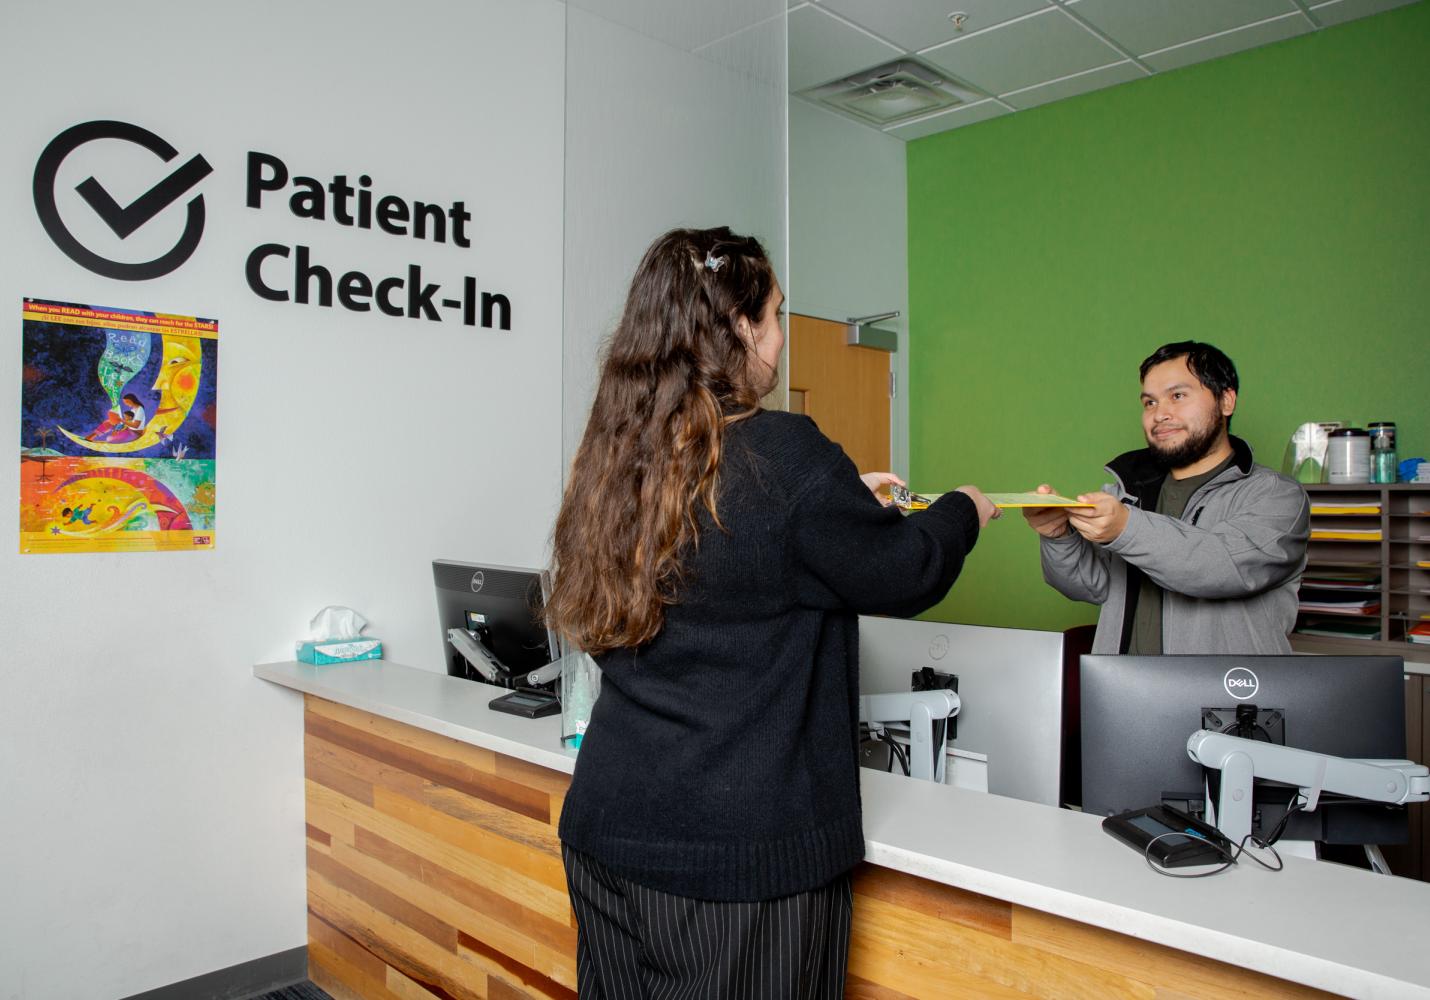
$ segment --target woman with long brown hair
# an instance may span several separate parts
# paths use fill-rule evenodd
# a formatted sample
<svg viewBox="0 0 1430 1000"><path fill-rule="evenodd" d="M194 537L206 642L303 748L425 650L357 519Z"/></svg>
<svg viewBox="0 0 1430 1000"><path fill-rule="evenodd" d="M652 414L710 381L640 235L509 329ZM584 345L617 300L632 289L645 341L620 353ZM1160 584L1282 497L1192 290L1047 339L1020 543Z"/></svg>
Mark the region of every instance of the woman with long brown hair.
<svg viewBox="0 0 1430 1000"><path fill-rule="evenodd" d="M759 399L773 387L782 344L781 291L760 243L724 229L671 231L654 242L640 263L604 361L588 424L570 473L554 536L554 589L547 607L549 623L603 667L603 682L559 823L576 922L581 997L841 997L852 903L848 874L864 855L858 781L857 614L915 615L943 598L994 509L975 487L964 487L909 518L879 503L841 450L806 417L760 409Z"/></svg>

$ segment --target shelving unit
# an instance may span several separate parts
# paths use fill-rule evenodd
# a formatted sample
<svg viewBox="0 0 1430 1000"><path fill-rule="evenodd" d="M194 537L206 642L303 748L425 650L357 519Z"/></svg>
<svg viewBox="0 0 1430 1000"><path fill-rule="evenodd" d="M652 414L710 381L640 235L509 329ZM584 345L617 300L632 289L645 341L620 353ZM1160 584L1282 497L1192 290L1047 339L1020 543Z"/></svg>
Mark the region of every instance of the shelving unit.
<svg viewBox="0 0 1430 1000"><path fill-rule="evenodd" d="M1314 620L1358 621L1378 626L1379 639L1341 639L1293 633L1290 641L1296 651L1345 655L1398 655L1410 662L1430 664L1430 646L1408 642L1405 632L1430 614L1430 484L1306 485L1314 511L1315 507L1375 504L1379 509L1372 514L1311 514L1312 537L1301 593L1302 602L1319 594L1335 593L1334 588L1308 587L1304 581L1332 572L1363 572L1379 581L1373 591L1347 586L1341 594L1373 596L1379 603L1378 613L1371 615L1334 615L1303 612L1297 616L1297 629ZM1430 763L1430 674L1409 672L1405 675L1407 760ZM1424 803L1409 806L1409 843L1383 848L1394 873L1430 882L1430 828ZM1315 540L1316 532L1352 532L1368 530L1379 531L1375 540Z"/></svg>
<svg viewBox="0 0 1430 1000"><path fill-rule="evenodd" d="M1372 614L1359 614L1349 607L1342 611L1302 611L1291 644L1299 651L1348 654L1396 654L1413 661L1430 663L1430 646L1408 641L1406 631L1423 621L1430 625L1430 484L1306 485L1313 508L1307 566L1300 595L1303 604L1318 597L1331 602L1373 601L1378 606ZM1356 623L1376 632L1376 638L1329 637L1299 632L1318 623ZM1374 505L1374 513L1315 513L1316 508ZM1325 533L1351 536L1365 534L1365 538L1316 538Z"/></svg>

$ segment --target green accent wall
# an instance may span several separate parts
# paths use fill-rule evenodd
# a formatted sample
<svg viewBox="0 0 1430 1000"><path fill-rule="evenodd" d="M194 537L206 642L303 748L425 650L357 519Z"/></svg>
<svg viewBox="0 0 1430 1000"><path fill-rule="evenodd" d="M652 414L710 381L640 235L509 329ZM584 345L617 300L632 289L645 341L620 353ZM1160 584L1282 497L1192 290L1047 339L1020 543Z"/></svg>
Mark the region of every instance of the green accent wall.
<svg viewBox="0 0 1430 1000"><path fill-rule="evenodd" d="M1068 494L1100 488L1108 459L1141 445L1138 364L1162 343L1193 338L1217 344L1235 360L1243 383L1232 431L1248 440L1262 463L1279 469L1291 431L1307 420L1397 421L1402 458L1430 453L1430 2L1423 2L1320 32L912 142L908 145L911 486L939 492L970 481L989 491L1028 489L1043 481ZM1014 511L988 527L953 593L929 618L1012 627L1059 629L1095 620L1096 608L1068 601L1042 582L1035 534Z"/></svg>

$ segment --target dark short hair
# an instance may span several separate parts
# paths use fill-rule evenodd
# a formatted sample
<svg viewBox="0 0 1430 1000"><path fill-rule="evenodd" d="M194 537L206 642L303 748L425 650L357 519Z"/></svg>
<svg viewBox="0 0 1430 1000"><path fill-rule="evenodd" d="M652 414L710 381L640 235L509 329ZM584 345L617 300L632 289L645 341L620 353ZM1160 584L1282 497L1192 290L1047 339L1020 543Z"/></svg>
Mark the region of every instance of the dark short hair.
<svg viewBox="0 0 1430 1000"><path fill-rule="evenodd" d="M137 396L131 393L126 393L122 398L125 400L133 400L138 404L139 400Z"/></svg>
<svg viewBox="0 0 1430 1000"><path fill-rule="evenodd" d="M1239 391L1239 378L1234 364L1226 354L1212 345L1193 341L1183 341L1164 345L1143 361L1140 367L1140 378L1144 380L1151 367L1186 356L1188 369L1196 376L1201 384L1219 398L1228 390Z"/></svg>

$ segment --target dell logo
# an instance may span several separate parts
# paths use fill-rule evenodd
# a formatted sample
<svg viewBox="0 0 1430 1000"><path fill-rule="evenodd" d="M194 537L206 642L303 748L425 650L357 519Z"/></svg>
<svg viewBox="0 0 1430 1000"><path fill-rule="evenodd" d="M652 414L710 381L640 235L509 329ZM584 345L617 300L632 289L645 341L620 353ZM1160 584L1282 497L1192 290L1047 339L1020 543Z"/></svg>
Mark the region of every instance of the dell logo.
<svg viewBox="0 0 1430 1000"><path fill-rule="evenodd" d="M471 590L475 593L481 591L484 585L484 572L478 569L472 576L470 584Z"/></svg>
<svg viewBox="0 0 1430 1000"><path fill-rule="evenodd" d="M1224 679L1224 686L1228 694L1236 700L1246 700L1255 696L1259 689L1259 681L1255 673L1245 667L1235 667L1226 672Z"/></svg>

